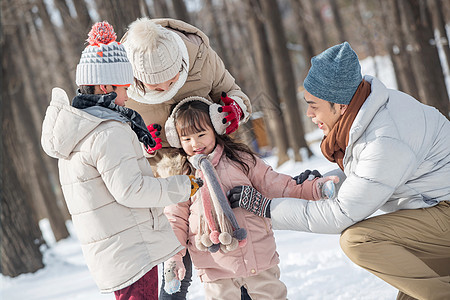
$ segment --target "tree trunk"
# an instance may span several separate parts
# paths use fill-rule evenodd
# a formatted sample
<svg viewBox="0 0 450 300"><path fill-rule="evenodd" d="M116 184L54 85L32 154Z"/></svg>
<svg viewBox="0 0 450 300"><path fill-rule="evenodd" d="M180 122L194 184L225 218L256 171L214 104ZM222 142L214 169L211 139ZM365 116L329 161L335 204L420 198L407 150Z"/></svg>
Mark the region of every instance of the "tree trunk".
<svg viewBox="0 0 450 300"><path fill-rule="evenodd" d="M205 6L206 14L209 19L210 28L212 28L212 37L218 47L214 47L215 50L224 63L227 68L229 68L230 64L228 57L229 57L223 40L223 36L220 30L220 26L218 20L219 16L218 16L211 0L205 0Z"/></svg>
<svg viewBox="0 0 450 300"><path fill-rule="evenodd" d="M153 3L155 18L163 18L171 17L167 4L165 0L154 0Z"/></svg>
<svg viewBox="0 0 450 300"><path fill-rule="evenodd" d="M140 17L140 5L139 1L133 1L111 0L96 0L97 6L99 8L97 11L99 14L102 21L107 20L114 28L119 41L127 29L129 24L135 20ZM85 32L86 38L88 32Z"/></svg>
<svg viewBox="0 0 450 300"><path fill-rule="evenodd" d="M434 37L433 31L430 25L428 8L424 5L421 5L420 0L399 0L403 9L401 11L403 27L407 39L412 48L411 53L412 59L411 63L417 79L419 94L419 100L436 108L449 119L449 100L443 77L443 73L437 50L435 45L431 45L429 41Z"/></svg>
<svg viewBox="0 0 450 300"><path fill-rule="evenodd" d="M88 8L85 1L72 1L73 4L77 14L77 18L76 18L80 31L80 37L83 33L83 37L90 29L93 23L93 21L90 16L89 13ZM79 39L82 40L84 39Z"/></svg>
<svg viewBox="0 0 450 300"><path fill-rule="evenodd" d="M277 92L276 79L274 75L273 65L264 25L258 17L260 13L260 6L254 1L250 0L246 0L246 17L251 38L257 67L261 80L262 91L253 102L255 108L258 107L262 108L265 118L265 123L270 134L273 139L272 144L277 148L278 166L289 160L289 156L287 154L288 146L285 127L281 109L279 105Z"/></svg>
<svg viewBox="0 0 450 300"><path fill-rule="evenodd" d="M172 0L173 6L175 13L177 19L190 23L190 18L185 4L183 0Z"/></svg>
<svg viewBox="0 0 450 300"><path fill-rule="evenodd" d="M39 16L42 22L42 29L44 33L44 40L41 41L45 47L48 52L52 54L52 58L50 60L50 68L59 75L55 79L55 83L59 86L67 90L69 89L71 90L75 87L74 80L74 74L69 73L69 69L70 63L63 50L63 42L57 33L55 26L52 24L51 19L46 6L43 0L37 0L36 5L38 9Z"/></svg>
<svg viewBox="0 0 450 300"><path fill-rule="evenodd" d="M307 25L305 22L306 17L304 17L307 13L301 0L291 0L291 4L293 9L293 13L296 15L295 22L299 38L299 42L303 48L302 52L305 60L306 66L306 71L303 78L300 78L302 82L306 76L308 71L310 67L310 61L312 57L316 55L313 46L312 42L312 38L310 34L310 31L306 29Z"/></svg>
<svg viewBox="0 0 450 300"><path fill-rule="evenodd" d="M70 66L76 66L79 61L79 57L84 47L83 43L81 41L85 40L86 33L82 31L84 29L78 21L78 20L72 17L68 6L65 0L53 0L55 7L60 13L63 24L63 29L58 29L64 33L61 36L61 40L63 40L64 50L65 55ZM77 2L83 2L82 0Z"/></svg>
<svg viewBox="0 0 450 300"><path fill-rule="evenodd" d="M383 34L385 37L385 47L389 54L389 57L393 65L394 73L397 85L397 89L404 91L404 85L402 81L403 80L402 76L398 70L400 70L400 66L399 63L398 58L394 52L394 44L392 34L387 34L390 33L390 26L388 25L390 21L388 15L389 5L389 1L378 0L382 11L381 15L382 17L382 22L384 26L383 30Z"/></svg>
<svg viewBox="0 0 450 300"><path fill-rule="evenodd" d="M328 0L329 3L331 7L333 14L334 22L336 26L336 30L338 35L339 43L341 43L345 41L347 41L347 36L346 31L343 24L341 15L339 9L337 0Z"/></svg>
<svg viewBox="0 0 450 300"><path fill-rule="evenodd" d="M386 0L380 0L383 8L383 15L387 16L385 24L386 26L386 31L390 33L389 36L392 44L389 50L392 55L395 73L397 77L398 89L418 99L419 97L416 81L416 77L411 67L411 57L406 44L405 37L402 30L402 26L399 4L396 0L384 1Z"/></svg>
<svg viewBox="0 0 450 300"><path fill-rule="evenodd" d="M312 31L315 33L317 44L315 53L319 53L325 50L328 46L328 39L324 25L324 23L321 17L320 13L320 9L318 6L318 2L315 0L309 0L309 4L311 7L312 12L311 16L313 20L313 22L312 20L314 30Z"/></svg>
<svg viewBox="0 0 450 300"><path fill-rule="evenodd" d="M10 39L9 43L17 50L11 59L18 71L18 75L22 80L15 83L18 88L10 91L9 99L14 99L12 106L11 113L16 123L17 138L22 144L22 148L27 150L27 155L16 160L10 159L17 166L16 169L21 175L18 180L23 181L24 186L30 187L31 192L30 202L40 213L48 216L53 232L57 241L69 236L61 209L58 207L56 195L53 191L49 178L49 172L44 162L47 158L42 158L43 152L40 145L41 124L44 115L40 111L38 103L35 99L43 96L39 94L38 81L39 76L35 72L31 63L34 53L30 53L26 33L26 23L14 21L19 19L19 13L16 9L11 9L12 20L9 24L13 24L15 30L14 37ZM27 81L27 85L22 84Z"/></svg>
<svg viewBox="0 0 450 300"><path fill-rule="evenodd" d="M362 39L364 41L363 43L368 54L371 58L373 63L374 69L374 76L377 77L379 72L378 71L377 64L375 58L376 57L375 48L374 44L372 43L371 36L370 32L368 28L368 25L365 19L364 14L366 12L366 8L362 0L353 0L354 13L355 19L358 21Z"/></svg>
<svg viewBox="0 0 450 300"><path fill-rule="evenodd" d="M439 50L442 55L441 60L442 68L446 77L450 76L449 72L450 54L450 49L448 39L446 33L446 25L444 19L443 13L438 0L429 0L427 1L431 15L432 22L432 26L434 30L435 41L437 46Z"/></svg>
<svg viewBox="0 0 450 300"><path fill-rule="evenodd" d="M26 199L31 196L25 192L18 178L18 174L15 169L13 164L6 161L6 157L15 154L20 147L15 139L15 128L13 122L8 114L10 111L10 105L2 103L2 111L4 115L2 118L1 149L4 156L1 163L2 179L0 179L1 187L1 196L0 219L1 224L0 231L1 240L0 247L1 274L8 276L15 277L21 274L26 273L34 272L44 267L42 260L42 255L39 248L43 241L33 210ZM1 50L5 50L4 44ZM9 99L7 98L2 95L3 99ZM4 84L1 91L4 91Z"/></svg>
<svg viewBox="0 0 450 300"><path fill-rule="evenodd" d="M299 150L304 146L308 151L308 158L312 153L308 146L304 137L304 133L302 119L296 94L296 87L294 75L288 50L286 46L287 42L285 36L284 29L282 25L280 12L276 0L266 0L261 2L262 13L266 21L269 44L274 61L275 71L277 82L282 100L285 106L286 126L289 138L289 142L294 154L294 158L297 162L302 160Z"/></svg>
<svg viewBox="0 0 450 300"><path fill-rule="evenodd" d="M439 0L439 3L438 1L439 6L437 7L440 7L444 17L444 21L446 25L447 24L450 23L450 2L447 0ZM447 34L447 40L450 40L450 37L448 31Z"/></svg>
<svg viewBox="0 0 450 300"><path fill-rule="evenodd" d="M151 18L151 14L148 6L146 2L146 0L137 0L139 1L139 5L140 17L146 17Z"/></svg>
<svg viewBox="0 0 450 300"><path fill-rule="evenodd" d="M2 27L3 36L0 41L2 52L1 64L2 68L2 74L9 74L1 77L1 118L2 122L0 145L1 154L0 167L2 174L0 181L1 186L0 191L1 202L0 213L0 234L1 238L0 249L1 274L14 277L24 273L34 272L44 267L42 260L42 255L39 249L44 242L34 213L28 201L32 194L29 190L25 189L20 179L21 175L17 169L17 165L11 162L11 157L25 157L27 154L17 138L18 134L13 117L12 106L14 98L11 97L11 90L21 89L20 84L22 80L20 71L10 58L19 54L11 41L16 38L14 26ZM4 10L11 10L17 4L1 2L2 16L8 25L13 18Z"/></svg>

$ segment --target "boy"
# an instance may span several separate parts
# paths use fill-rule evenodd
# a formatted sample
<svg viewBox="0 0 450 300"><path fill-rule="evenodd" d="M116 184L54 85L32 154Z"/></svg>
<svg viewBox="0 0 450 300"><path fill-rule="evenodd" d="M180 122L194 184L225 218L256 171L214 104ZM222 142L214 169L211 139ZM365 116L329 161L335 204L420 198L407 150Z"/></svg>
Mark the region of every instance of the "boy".
<svg viewBox="0 0 450 300"><path fill-rule="evenodd" d="M140 141L146 146L155 146L155 142L139 114L123 106L127 98L127 88L133 81L132 69L122 45L116 42L116 35L111 25L106 22L95 23L89 34L89 44L83 52L76 73L76 82L80 89L71 106L63 89L53 88L52 99L45 116L41 141L43 148L48 155L59 159L60 180L67 205L89 269L101 292L115 292L116 299L127 299L133 296L139 299L157 299L158 288L157 265L166 260L182 249L162 211L165 206L188 200L198 187L188 176L183 175L154 179L149 163L144 157Z"/></svg>

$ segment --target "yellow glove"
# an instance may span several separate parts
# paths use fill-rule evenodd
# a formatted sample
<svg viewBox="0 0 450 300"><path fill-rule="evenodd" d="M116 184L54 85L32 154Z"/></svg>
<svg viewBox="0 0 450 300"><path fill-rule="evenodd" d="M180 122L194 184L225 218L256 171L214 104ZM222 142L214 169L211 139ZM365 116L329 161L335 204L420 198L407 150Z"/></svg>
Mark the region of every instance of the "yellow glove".
<svg viewBox="0 0 450 300"><path fill-rule="evenodd" d="M193 175L188 175L190 179L191 183L191 197L195 194L198 189L203 186L203 182L201 178L197 178Z"/></svg>

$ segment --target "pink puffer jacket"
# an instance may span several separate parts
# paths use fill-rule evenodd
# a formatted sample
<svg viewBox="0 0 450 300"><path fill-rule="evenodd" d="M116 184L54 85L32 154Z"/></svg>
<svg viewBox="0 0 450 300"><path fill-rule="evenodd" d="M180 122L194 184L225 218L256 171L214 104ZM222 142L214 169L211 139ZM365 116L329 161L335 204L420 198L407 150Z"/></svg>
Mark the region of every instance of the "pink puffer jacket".
<svg viewBox="0 0 450 300"><path fill-rule="evenodd" d="M255 275L276 265L279 261L270 219L259 217L241 208L232 209L240 227L247 229L247 245L225 254L220 251L213 253L198 250L194 241L199 228L199 211L201 207L198 192L189 201L166 207L165 212L180 243L188 248L194 265L202 282L209 282L225 278L246 277ZM247 153L242 153L241 158L248 158L244 159L250 167L249 175L245 174L239 164L227 158L223 153L223 147L219 145L208 157L215 167L224 191L228 191L235 186L244 185L249 185L254 187L268 198L283 197L292 197L313 200L312 189L314 181L307 181L299 186L289 175L277 173L261 159L257 158L255 166Z"/></svg>

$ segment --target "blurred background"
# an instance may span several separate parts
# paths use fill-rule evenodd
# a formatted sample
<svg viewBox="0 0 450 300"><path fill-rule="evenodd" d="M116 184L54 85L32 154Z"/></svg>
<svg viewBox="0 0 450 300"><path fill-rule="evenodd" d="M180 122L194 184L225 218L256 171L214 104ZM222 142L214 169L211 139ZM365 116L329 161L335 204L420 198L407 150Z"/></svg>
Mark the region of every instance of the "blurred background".
<svg viewBox="0 0 450 300"><path fill-rule="evenodd" d="M56 86L63 88L71 98L76 94L75 71L89 31L94 22L105 20L114 25L119 41L130 23L140 17L181 19L199 28L210 38L210 42L240 86L252 101L254 113L251 120L236 132L235 137L243 141L263 156L272 155L277 157L279 166L288 161L301 161L313 155L304 136L317 128L306 118L302 84L310 65L310 59L327 48L347 40L361 59L373 59L374 77L384 72L385 64L376 64L382 58L388 60L395 73L395 87L440 110L445 116L449 117L448 79L450 52L448 41L450 26L450 1L436 0L166 0L1 0L1 120L2 124L0 145L1 165L0 250L1 274L13 277L44 268L41 250L45 242L38 224L41 219L48 219L57 242L69 236L66 221L70 219L59 184L57 161L45 155L40 145L41 126L50 98L51 89Z"/></svg>

